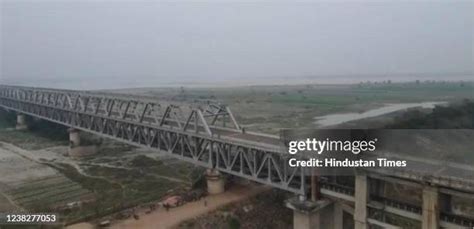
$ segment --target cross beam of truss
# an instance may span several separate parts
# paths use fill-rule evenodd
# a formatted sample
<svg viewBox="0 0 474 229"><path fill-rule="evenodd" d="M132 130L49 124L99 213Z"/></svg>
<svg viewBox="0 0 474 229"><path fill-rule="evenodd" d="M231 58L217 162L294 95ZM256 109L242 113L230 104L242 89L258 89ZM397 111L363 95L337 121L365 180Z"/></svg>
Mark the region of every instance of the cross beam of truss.
<svg viewBox="0 0 474 229"><path fill-rule="evenodd" d="M210 103L203 107L195 108L184 108L173 104L164 106L149 99L120 96L111 94L64 90L42 89L26 87L4 86L0 85L0 107L78 129L133 145L150 148L191 163L210 168L214 168L223 172L302 195L306 194L308 181L305 176L305 169L289 167L286 156L273 148L256 147L258 140L254 140L256 144L246 144L219 137L215 132L226 130L232 133L244 135L229 108L225 106ZM226 125L225 118L231 125ZM217 125L222 122L222 126Z"/></svg>

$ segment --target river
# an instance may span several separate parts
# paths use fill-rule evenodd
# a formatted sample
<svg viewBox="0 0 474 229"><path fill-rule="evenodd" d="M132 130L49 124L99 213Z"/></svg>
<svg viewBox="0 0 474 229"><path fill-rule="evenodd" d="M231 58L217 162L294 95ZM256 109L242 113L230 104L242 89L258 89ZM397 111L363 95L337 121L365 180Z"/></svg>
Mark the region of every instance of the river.
<svg viewBox="0 0 474 229"><path fill-rule="evenodd" d="M420 103L409 103L387 104L382 107L366 111L362 113L358 113L352 112L353 113L332 114L323 116L319 116L315 117L315 124L321 127L330 126L340 124L351 121L368 118L374 117L406 109L418 107L423 108L433 108L437 105L445 104L447 102L422 102Z"/></svg>

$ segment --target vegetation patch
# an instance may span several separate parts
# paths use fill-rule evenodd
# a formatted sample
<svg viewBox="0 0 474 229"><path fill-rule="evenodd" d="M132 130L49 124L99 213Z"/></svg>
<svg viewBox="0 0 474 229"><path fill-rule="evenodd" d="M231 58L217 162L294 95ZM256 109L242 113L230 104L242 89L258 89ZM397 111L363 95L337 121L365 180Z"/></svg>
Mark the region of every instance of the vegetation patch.
<svg viewBox="0 0 474 229"><path fill-rule="evenodd" d="M474 102L466 99L461 102L453 104L450 106L436 106L431 113L425 113L417 110L406 112L395 120L394 119L393 123L388 125L387 128L396 129L474 129Z"/></svg>
<svg viewBox="0 0 474 229"><path fill-rule="evenodd" d="M201 173L203 173L203 169L193 165L194 164L180 162L174 159L167 158L166 162L143 155L138 155L128 162L128 166L139 169L144 172L150 174L156 174L162 176L170 177L180 179L186 181L191 182L199 178ZM195 175L198 174L198 176Z"/></svg>

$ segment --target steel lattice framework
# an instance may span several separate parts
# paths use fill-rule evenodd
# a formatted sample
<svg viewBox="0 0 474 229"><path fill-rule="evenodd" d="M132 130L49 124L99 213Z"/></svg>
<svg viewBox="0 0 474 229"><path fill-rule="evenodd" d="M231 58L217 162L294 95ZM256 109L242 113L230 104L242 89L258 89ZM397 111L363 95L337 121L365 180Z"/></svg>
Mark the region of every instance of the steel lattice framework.
<svg viewBox="0 0 474 229"><path fill-rule="evenodd" d="M0 104L3 108L61 124L74 128L134 145L154 149L182 160L268 185L302 195L306 194L308 180L304 177L305 169L289 167L287 162L288 158L280 151L280 147L276 145L261 144L257 139L262 136L246 133L241 129L230 109L226 106L220 104L208 103L193 107L159 103L155 100L149 98L84 91L61 90L0 85ZM241 138L232 138L236 135L244 136Z"/></svg>

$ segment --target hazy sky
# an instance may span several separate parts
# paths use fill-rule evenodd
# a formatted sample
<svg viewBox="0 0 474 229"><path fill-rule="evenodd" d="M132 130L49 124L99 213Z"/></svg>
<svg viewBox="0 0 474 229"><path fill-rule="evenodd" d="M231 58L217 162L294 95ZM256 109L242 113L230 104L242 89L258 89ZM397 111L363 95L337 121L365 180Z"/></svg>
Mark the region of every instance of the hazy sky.
<svg viewBox="0 0 474 229"><path fill-rule="evenodd" d="M226 83L240 81L265 81L271 83L283 78L287 80L292 78L317 79L323 82L337 82L349 79L359 80L360 75L369 74L394 79L405 73L424 73L446 80L464 73L472 74L474 70L474 1L348 1L326 2L260 1L256 3L240 1L181 1L177 2L92 0L48 1L1 0L1 59L0 82L12 84L24 84L44 86L91 87L95 88L133 86L165 86L169 84L178 84L216 81ZM325 75L338 75L331 78Z"/></svg>

